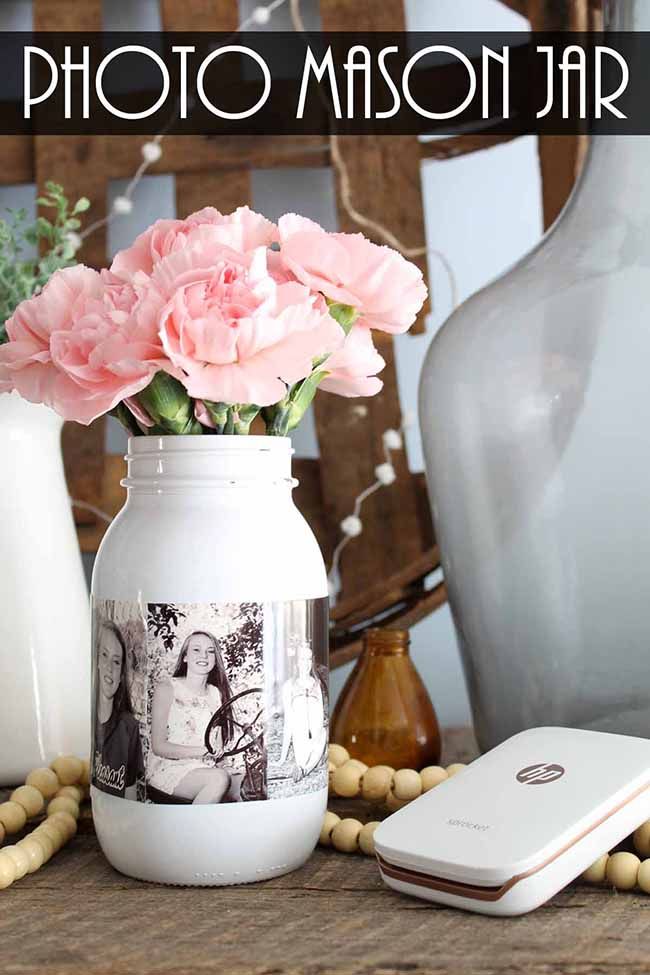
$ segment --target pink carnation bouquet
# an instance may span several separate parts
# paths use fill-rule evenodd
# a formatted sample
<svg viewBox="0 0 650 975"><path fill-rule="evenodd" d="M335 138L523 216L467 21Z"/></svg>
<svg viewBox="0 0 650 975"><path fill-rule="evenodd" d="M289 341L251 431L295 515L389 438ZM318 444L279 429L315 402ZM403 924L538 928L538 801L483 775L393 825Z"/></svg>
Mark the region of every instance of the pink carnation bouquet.
<svg viewBox="0 0 650 975"><path fill-rule="evenodd" d="M0 390L15 390L29 401L47 404L65 419L87 424L107 412L118 417L132 434L248 434L252 421L261 413L268 434L285 436L300 420L318 389L349 397L375 395L383 385L377 375L385 365L373 342L373 329L397 334L410 328L427 295L420 270L390 248L373 244L360 234L327 233L318 224L294 214L285 215L275 225L245 206L228 215L208 207L182 220L159 220L114 258L111 268L98 271L79 264L56 271L39 294L21 302L6 323L8 341L0 347Z"/></svg>

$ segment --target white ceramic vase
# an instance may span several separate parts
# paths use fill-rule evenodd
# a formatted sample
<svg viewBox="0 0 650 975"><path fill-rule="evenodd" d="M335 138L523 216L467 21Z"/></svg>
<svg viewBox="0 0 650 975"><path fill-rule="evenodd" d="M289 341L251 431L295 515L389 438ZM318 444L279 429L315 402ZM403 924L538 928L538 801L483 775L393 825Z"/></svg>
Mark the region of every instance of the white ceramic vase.
<svg viewBox="0 0 650 975"><path fill-rule="evenodd" d="M97 557L93 578L96 713L92 803L97 836L109 861L121 872L143 879L172 884L207 885L243 883L284 873L303 864L315 846L327 801L327 581L323 560L314 536L292 501L291 448L289 438L203 435L130 439L127 502L107 532ZM204 744L209 714L238 695L237 703L225 708L239 724L231 739L225 725L218 731L214 762ZM256 715L262 738L244 737L244 751L231 756L242 727ZM195 633L207 656L196 663L188 662ZM228 793L209 790L224 772L231 779ZM156 719L160 689L167 703Z"/></svg>
<svg viewBox="0 0 650 975"><path fill-rule="evenodd" d="M90 738L89 703L89 621L88 596L64 474L60 447L61 419L48 408L28 403L13 393L0 396L0 563L0 785L18 784L32 768L48 763L59 753L71 753L87 757Z"/></svg>

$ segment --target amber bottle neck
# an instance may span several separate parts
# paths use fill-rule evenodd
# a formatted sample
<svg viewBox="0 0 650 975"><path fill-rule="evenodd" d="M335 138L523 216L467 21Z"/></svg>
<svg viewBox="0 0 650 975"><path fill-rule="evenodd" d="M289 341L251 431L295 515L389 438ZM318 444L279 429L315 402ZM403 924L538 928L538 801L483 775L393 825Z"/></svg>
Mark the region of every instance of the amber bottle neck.
<svg viewBox="0 0 650 975"><path fill-rule="evenodd" d="M408 631L402 630L380 629L369 629L364 635L364 656L368 657L383 656L392 656L409 655L409 636Z"/></svg>

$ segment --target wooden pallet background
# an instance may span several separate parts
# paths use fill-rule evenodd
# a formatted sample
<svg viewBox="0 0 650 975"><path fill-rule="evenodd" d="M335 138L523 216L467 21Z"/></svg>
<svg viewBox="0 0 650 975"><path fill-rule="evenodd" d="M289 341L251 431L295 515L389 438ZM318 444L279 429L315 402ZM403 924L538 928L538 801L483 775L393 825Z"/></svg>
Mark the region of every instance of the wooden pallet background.
<svg viewBox="0 0 650 975"><path fill-rule="evenodd" d="M425 581L439 564L423 476L409 474L406 450L395 453L396 483L372 496L363 508L364 533L348 547L341 565L342 596L334 609L333 666L344 662L358 653L360 633L369 620L377 617L410 626L446 601L443 582L429 588ZM392 337L378 332L378 348L386 360L383 392L363 402L368 414L360 419L356 402L334 396L316 397L314 412L321 461L299 459L295 467L300 483L295 498L316 532L327 562L339 536L338 526L357 494L374 480L374 467L383 460L380 435L388 428L399 426L401 415ZM163 157L148 172L175 174L176 212L181 216L209 204L225 212L250 201L252 168L330 166L328 137L234 137L170 136L165 139ZM446 159L487 148L511 137L468 135L422 143L415 137L344 137L339 143L349 170L356 208L380 221L410 248L425 243L420 174L421 159ZM85 194L91 201L93 221L106 213L108 180L131 176L141 159L142 137L77 136L2 137L0 184L61 182L72 199ZM122 458L105 454L105 423L100 419L87 428L67 423L62 434L70 495L114 514L122 505ZM543 137L539 143L545 225L552 223L573 185L581 150L578 137ZM319 0L323 30L405 30L403 0ZM238 27L237 0L159 0L162 26L165 30L231 31ZM529 18L534 29L583 29L596 24L599 15L586 0L506 0L508 5ZM34 30L102 30L101 0L33 0ZM106 525L85 510L75 511L82 550L95 552ZM89 237L78 258L89 265L102 266L108 262L104 229ZM343 231L358 231L337 195L339 226ZM426 307L413 331L422 331Z"/></svg>

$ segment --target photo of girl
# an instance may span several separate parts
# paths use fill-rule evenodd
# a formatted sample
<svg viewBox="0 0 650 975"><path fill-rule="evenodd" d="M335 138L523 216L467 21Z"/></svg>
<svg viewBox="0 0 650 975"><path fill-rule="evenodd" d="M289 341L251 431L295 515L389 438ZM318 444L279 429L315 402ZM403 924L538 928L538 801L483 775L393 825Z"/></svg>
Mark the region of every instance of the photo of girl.
<svg viewBox="0 0 650 975"><path fill-rule="evenodd" d="M295 765L294 779L297 783L317 767L326 753L328 734L326 708L322 685L315 666L314 654L308 641L296 640L289 648L289 659L295 660L296 673L283 684L282 699L284 719L280 765L286 761L292 746Z"/></svg>
<svg viewBox="0 0 650 975"><path fill-rule="evenodd" d="M177 800L201 804L240 800L241 774L218 765L220 756L234 738L235 730L231 713L226 709L212 737L213 755L206 749L205 738L206 729L216 711L233 697L217 639L209 631L195 630L184 640L171 677L161 679L155 686L151 708L151 738L147 766L147 798L168 803L173 795Z"/></svg>
<svg viewBox="0 0 650 975"><path fill-rule="evenodd" d="M102 791L128 799L137 799L137 779L143 775L143 762L138 722L133 713L126 680L126 642L120 629L113 621L99 620L96 632L96 688L95 707L93 784Z"/></svg>

